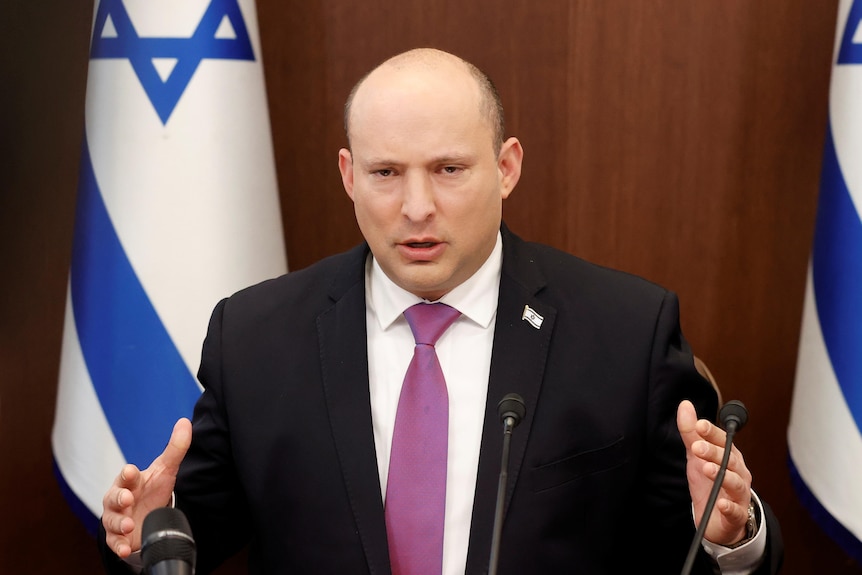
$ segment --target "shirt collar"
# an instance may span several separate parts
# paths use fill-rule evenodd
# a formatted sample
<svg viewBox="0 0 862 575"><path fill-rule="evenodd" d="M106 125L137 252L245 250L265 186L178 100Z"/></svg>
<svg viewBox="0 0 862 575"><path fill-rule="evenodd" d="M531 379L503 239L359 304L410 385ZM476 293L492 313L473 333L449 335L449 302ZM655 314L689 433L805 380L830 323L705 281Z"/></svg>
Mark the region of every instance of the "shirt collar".
<svg viewBox="0 0 862 575"><path fill-rule="evenodd" d="M490 255L479 269L467 280L442 297L439 301L459 310L463 315L485 329L489 326L496 313L502 265L502 241L500 232L498 231L495 245ZM382 330L388 329L403 313L406 309L419 302L427 301L399 287L385 274L371 253L366 266L366 301Z"/></svg>

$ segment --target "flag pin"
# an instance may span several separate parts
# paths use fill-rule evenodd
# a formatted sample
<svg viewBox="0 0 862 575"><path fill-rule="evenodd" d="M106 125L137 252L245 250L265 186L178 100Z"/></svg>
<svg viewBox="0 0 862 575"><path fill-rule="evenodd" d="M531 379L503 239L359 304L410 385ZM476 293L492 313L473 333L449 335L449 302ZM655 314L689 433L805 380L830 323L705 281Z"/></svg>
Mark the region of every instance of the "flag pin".
<svg viewBox="0 0 862 575"><path fill-rule="evenodd" d="M544 318L534 310L528 305L525 305L524 310L522 316L522 320L526 321L536 329L540 329Z"/></svg>

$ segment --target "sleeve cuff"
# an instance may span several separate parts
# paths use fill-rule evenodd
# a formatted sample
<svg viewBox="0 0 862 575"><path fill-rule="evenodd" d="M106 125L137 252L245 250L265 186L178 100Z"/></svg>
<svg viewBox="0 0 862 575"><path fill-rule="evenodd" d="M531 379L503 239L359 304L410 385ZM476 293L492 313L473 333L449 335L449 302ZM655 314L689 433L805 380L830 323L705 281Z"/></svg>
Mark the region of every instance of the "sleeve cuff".
<svg viewBox="0 0 862 575"><path fill-rule="evenodd" d="M766 550L767 528L762 503L752 489L752 499L759 510L760 523L755 536L745 543L732 549L728 547L710 542L704 539L702 543L704 549L718 564L723 575L747 575L753 572L762 562Z"/></svg>

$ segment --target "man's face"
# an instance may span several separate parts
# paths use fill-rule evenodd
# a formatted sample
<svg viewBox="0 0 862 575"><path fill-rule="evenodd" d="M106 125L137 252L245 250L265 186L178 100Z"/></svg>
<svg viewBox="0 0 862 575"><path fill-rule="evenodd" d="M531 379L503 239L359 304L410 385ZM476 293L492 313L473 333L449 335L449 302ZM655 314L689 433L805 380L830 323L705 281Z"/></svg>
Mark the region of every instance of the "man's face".
<svg viewBox="0 0 862 575"><path fill-rule="evenodd" d="M354 203L357 222L381 268L391 280L404 289L429 300L438 299L471 276L482 265L492 251L501 220L502 200L509 196L520 175L522 151L514 137L505 142L499 155L495 155L491 125L480 106L480 91L475 81L461 65L444 63L434 67L380 68L367 78L355 96L350 115L351 150L341 149L338 162L345 188Z"/></svg>

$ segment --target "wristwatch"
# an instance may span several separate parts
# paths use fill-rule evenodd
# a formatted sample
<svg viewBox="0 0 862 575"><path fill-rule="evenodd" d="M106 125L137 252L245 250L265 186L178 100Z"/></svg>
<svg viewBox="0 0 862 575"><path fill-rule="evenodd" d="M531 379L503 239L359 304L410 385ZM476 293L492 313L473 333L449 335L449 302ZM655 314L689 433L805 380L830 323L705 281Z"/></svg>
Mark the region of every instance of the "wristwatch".
<svg viewBox="0 0 862 575"><path fill-rule="evenodd" d="M748 512L748 518L746 524L746 533L744 538L737 542L727 546L728 548L733 549L737 548L749 542L758 533L759 519L759 507L755 505L753 498L749 503Z"/></svg>

